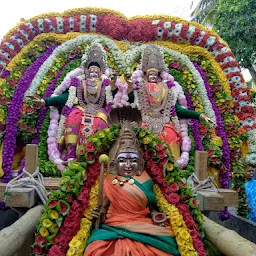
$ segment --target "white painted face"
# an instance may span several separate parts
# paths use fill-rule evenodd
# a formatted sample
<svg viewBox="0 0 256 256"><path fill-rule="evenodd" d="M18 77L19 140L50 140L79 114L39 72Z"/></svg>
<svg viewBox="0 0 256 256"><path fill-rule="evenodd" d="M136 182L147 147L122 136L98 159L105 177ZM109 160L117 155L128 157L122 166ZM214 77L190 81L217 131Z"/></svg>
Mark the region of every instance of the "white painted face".
<svg viewBox="0 0 256 256"><path fill-rule="evenodd" d="M137 154L133 153L120 153L117 157L117 174L120 176L131 176L136 175L139 169L139 157Z"/></svg>
<svg viewBox="0 0 256 256"><path fill-rule="evenodd" d="M155 83L157 83L158 77L158 72L154 71L150 71L152 72L149 72L148 77L148 82Z"/></svg>
<svg viewBox="0 0 256 256"><path fill-rule="evenodd" d="M89 70L89 78L94 79L100 78L99 77L99 72L97 67L91 67Z"/></svg>

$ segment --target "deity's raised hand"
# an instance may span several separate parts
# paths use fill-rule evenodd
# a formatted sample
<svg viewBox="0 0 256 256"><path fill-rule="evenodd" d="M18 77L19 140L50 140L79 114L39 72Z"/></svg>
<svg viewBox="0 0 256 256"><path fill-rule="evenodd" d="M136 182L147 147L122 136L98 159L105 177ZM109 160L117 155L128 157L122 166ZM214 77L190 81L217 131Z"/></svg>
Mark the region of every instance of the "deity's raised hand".
<svg viewBox="0 0 256 256"><path fill-rule="evenodd" d="M215 127L216 127L216 123L211 119L204 114L202 113L199 118L200 120L201 121L206 122L213 125Z"/></svg>
<svg viewBox="0 0 256 256"><path fill-rule="evenodd" d="M26 96L31 99L33 103L35 103L37 105L42 107L45 106L45 101L44 100L39 98L39 97L32 95L28 95L30 96Z"/></svg>

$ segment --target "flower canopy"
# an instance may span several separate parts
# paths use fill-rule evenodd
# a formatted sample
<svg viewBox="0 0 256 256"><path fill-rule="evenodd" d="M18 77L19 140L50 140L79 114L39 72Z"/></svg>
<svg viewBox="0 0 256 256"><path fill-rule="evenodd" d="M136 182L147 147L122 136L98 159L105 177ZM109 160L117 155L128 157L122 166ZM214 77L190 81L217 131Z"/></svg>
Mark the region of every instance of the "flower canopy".
<svg viewBox="0 0 256 256"><path fill-rule="evenodd" d="M189 161L186 169L190 174L194 169L194 150L208 150L210 169L219 174L217 182L220 187L228 188L231 177L234 187L239 193L240 198L239 213L245 217L247 210L244 193L242 189L245 179L244 166L246 162L252 164L256 164L255 128L256 130L255 114L251 101L251 91L246 85L242 76L240 68L230 48L216 33L196 23L183 20L176 17L155 15L127 18L123 15L112 10L92 8L71 9L62 13L46 13L27 20L21 23L6 34L0 46L0 144L2 144L0 162L0 174L2 181L7 182L12 178L12 165L15 154L16 137L21 137L27 141L39 145L39 159L40 171L46 176L59 176L60 174L56 167L49 159L47 149L47 132L51 117L46 108L39 109L31 101L27 100L26 95L35 95L41 98L51 96L56 88L61 91L67 75L80 66L80 61L87 47L96 42L102 45L107 54L107 62L110 68L117 70L122 74L128 71L132 71L139 66L142 52L146 44L156 44L160 46L164 54L164 59L170 73L181 86L189 109L203 112L216 121L218 127L212 128L192 120L187 131L192 144ZM45 221L37 240L45 244L46 230L50 222ZM48 217L50 221L61 218L64 214L53 207ZM70 109L68 104L61 114L66 115ZM172 163L168 163L166 169L172 170ZM177 196L172 195L170 200L178 200ZM53 226L53 231L57 232L57 226ZM23 160L21 167L25 165ZM174 178L169 175L169 179Z"/></svg>

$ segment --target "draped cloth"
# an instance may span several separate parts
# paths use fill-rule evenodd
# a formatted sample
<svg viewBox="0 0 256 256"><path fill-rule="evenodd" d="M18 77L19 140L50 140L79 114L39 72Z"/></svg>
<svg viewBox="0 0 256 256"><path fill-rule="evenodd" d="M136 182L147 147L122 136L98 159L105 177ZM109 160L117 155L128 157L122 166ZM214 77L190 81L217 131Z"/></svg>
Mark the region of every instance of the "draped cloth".
<svg viewBox="0 0 256 256"><path fill-rule="evenodd" d="M255 222L256 222L256 180L254 179L253 179L249 181L245 184L245 187L247 196L248 204L251 209L248 213L249 219Z"/></svg>
<svg viewBox="0 0 256 256"><path fill-rule="evenodd" d="M109 199L110 203L104 224L101 225L100 228L93 231L88 243L84 256L98 256L102 255L125 256L150 256L157 255L161 256L180 255L176 243L173 232L170 227L161 227L153 224L152 220L149 216L150 212L147 206L155 203L155 197L153 193L153 183L145 171L141 176L136 176L137 179L133 185L126 183L121 187L117 185L113 185L112 181L116 176L108 175L104 181L104 194Z"/></svg>

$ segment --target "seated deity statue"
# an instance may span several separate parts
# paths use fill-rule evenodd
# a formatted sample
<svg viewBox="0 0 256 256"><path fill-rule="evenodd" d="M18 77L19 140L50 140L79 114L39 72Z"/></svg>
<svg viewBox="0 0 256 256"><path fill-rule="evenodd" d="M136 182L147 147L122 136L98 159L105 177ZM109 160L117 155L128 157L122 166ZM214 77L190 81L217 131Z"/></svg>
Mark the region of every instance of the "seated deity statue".
<svg viewBox="0 0 256 256"><path fill-rule="evenodd" d="M124 122L121 129L119 137L111 149L109 154L110 160L108 167L108 174L105 176L103 190L104 200L103 207L96 206L93 211L92 218L100 218L102 224L97 228L93 230L85 251L84 256L116 255L120 256L131 255L180 255L173 231L167 221L165 214L157 212L156 199L153 189L153 181L144 169L144 163L142 153L136 136L128 122Z"/></svg>
<svg viewBox="0 0 256 256"><path fill-rule="evenodd" d="M209 122L214 124L214 122L203 113L192 111L185 108L178 103L178 94L183 93L183 100L186 100L180 85L176 82L174 80L172 76L166 72L166 68L164 62L163 55L158 47L154 45L148 45L144 51L142 59L142 65L141 69L137 70L133 73L134 85L137 89L136 94L137 94L139 106L141 110L143 123L142 127L152 130L167 144L171 152L176 160L179 160L181 156L180 151L182 143L182 129L180 124L179 119L194 119ZM179 166L183 167L184 163ZM188 137L187 134L183 137Z"/></svg>

